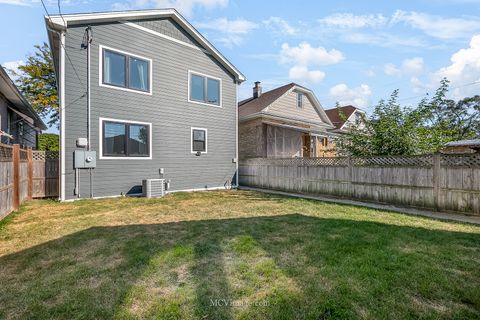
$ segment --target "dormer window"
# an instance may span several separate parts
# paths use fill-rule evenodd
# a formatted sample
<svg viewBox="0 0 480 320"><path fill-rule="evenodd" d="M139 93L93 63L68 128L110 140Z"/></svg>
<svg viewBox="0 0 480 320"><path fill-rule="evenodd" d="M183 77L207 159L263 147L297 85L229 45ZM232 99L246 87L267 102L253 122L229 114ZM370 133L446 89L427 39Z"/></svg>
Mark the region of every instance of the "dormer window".
<svg viewBox="0 0 480 320"><path fill-rule="evenodd" d="M299 109L303 108L303 93L297 92L297 108L301 108Z"/></svg>

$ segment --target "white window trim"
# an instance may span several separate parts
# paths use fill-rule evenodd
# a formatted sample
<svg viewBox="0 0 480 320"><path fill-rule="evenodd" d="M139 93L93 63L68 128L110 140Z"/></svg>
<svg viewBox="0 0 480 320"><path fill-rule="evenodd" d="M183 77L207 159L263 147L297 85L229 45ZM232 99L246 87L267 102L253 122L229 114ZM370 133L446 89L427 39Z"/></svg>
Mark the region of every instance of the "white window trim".
<svg viewBox="0 0 480 320"><path fill-rule="evenodd" d="M296 92L296 105L297 109L303 109L303 105L304 95L302 92ZM299 104L299 97L301 97L300 103L300 107Z"/></svg>
<svg viewBox="0 0 480 320"><path fill-rule="evenodd" d="M193 103L203 105L215 107L220 108L222 108L223 93L222 88L222 79L217 77L190 70L188 70L188 94L187 98L189 103ZM191 76L192 74L217 80L219 81L220 91L219 89L220 96L220 98L219 96L220 101L219 105L201 102L193 100L190 99L190 88Z"/></svg>
<svg viewBox="0 0 480 320"><path fill-rule="evenodd" d="M141 94L152 95L153 89L153 60L142 56L113 48L102 45L99 45L99 86L104 87L120 90L124 91L137 93ZM149 91L144 91L127 88L120 87L106 84L103 83L103 50L105 49L122 54L138 58L144 60L148 61L149 65Z"/></svg>
<svg viewBox="0 0 480 320"><path fill-rule="evenodd" d="M203 154L207 154L208 148L208 131L206 128L192 127L191 128L190 137L191 143L190 141L191 151L192 154L195 154L199 151L194 151L193 148L193 130L201 130L205 131L205 151L200 153Z"/></svg>
<svg viewBox="0 0 480 320"><path fill-rule="evenodd" d="M99 159L104 160L152 160L152 147L153 143L152 132L152 123L136 121L116 119L110 118L99 117ZM123 123L134 124L149 125L149 157L123 157L103 156L103 121L109 121Z"/></svg>

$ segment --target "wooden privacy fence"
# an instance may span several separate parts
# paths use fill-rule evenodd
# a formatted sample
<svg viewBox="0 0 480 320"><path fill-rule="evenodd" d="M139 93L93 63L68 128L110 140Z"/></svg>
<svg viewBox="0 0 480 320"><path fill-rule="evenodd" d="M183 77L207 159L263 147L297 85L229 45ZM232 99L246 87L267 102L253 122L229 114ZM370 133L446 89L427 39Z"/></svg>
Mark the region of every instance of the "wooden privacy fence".
<svg viewBox="0 0 480 320"><path fill-rule="evenodd" d="M421 208L439 211L456 212L480 215L480 154L465 154L459 155L436 154L407 157L403 156L396 156L353 158L342 157L330 158L300 158L278 159L255 158L239 161L239 185L300 193L325 195Z"/></svg>
<svg viewBox="0 0 480 320"><path fill-rule="evenodd" d="M35 151L31 149L23 150L17 145L12 146L0 144L0 218L4 217L12 211L18 209L21 203L27 199L58 196L58 152Z"/></svg>

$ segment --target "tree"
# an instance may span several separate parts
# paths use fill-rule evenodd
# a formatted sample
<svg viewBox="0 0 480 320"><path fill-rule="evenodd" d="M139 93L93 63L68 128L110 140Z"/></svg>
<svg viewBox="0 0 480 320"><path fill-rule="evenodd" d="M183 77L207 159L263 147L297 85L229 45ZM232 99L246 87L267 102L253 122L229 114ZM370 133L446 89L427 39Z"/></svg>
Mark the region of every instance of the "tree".
<svg viewBox="0 0 480 320"><path fill-rule="evenodd" d="M50 50L47 44L43 43L42 45L35 45L35 53L29 56L25 65L19 66L20 72L15 74L18 78L16 82L19 88L37 113L47 120L48 126L59 125L58 99L55 74L53 62Z"/></svg>
<svg viewBox="0 0 480 320"><path fill-rule="evenodd" d="M43 133L38 135L37 142L37 148L38 150L49 151L59 151L59 136L58 134L48 133Z"/></svg>
<svg viewBox="0 0 480 320"><path fill-rule="evenodd" d="M340 138L339 147L348 153L354 156L385 155L409 155L415 153L414 144L414 134L415 128L418 123L418 119L414 115L409 108L402 108L398 102L398 90L395 90L391 95L388 101L382 100L375 106L372 116L368 119L364 119L364 125L363 129L359 124L353 124L349 133Z"/></svg>
<svg viewBox="0 0 480 320"><path fill-rule="evenodd" d="M388 101L381 100L375 107L372 116L364 121L366 126L362 129L358 124L354 124L351 131L340 138L339 147L343 152L355 156L384 155L410 155L437 152L449 141L472 138L480 135L480 95L463 99L457 102L446 98L450 82L446 79L442 79L440 86L431 99L423 98L416 108L402 107L398 102L398 90L394 91Z"/></svg>

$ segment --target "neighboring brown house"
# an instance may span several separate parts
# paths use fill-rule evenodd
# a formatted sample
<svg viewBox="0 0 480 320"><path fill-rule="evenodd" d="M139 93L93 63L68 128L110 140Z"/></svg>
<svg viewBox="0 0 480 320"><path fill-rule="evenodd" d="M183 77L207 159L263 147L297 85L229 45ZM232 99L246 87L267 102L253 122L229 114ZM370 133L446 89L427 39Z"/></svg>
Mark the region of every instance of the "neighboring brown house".
<svg viewBox="0 0 480 320"><path fill-rule="evenodd" d="M362 125L363 126L365 115L364 111L351 105L343 106L342 107L329 109L325 111L335 128L332 132L339 133L344 133L348 132L352 125L359 125L361 129Z"/></svg>
<svg viewBox="0 0 480 320"><path fill-rule="evenodd" d="M31 147L36 149L37 143L37 135L47 128L39 116L21 93L2 66L0 66L0 143L5 144L18 144L23 148Z"/></svg>
<svg viewBox="0 0 480 320"><path fill-rule="evenodd" d="M469 140L463 140L453 141L446 144L442 151L442 152L447 153L471 153L480 152L480 139L473 139Z"/></svg>
<svg viewBox="0 0 480 320"><path fill-rule="evenodd" d="M332 156L326 153L324 149L330 136L328 130L335 129L315 95L312 91L295 83L291 83L263 93L260 82L255 82L252 97L239 102L239 158L259 157L276 158Z"/></svg>

